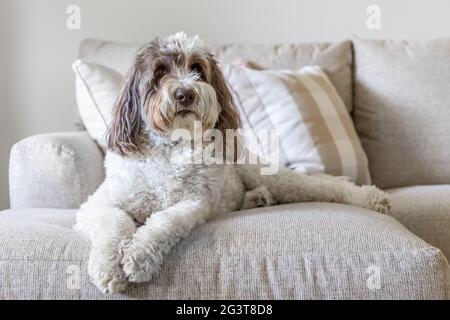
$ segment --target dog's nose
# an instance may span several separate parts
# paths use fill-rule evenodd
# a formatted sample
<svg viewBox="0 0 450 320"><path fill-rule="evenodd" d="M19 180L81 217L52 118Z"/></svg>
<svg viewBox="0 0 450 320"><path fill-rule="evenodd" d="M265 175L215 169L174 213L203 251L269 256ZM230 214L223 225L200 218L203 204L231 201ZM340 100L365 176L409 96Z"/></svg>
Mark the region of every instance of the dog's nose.
<svg viewBox="0 0 450 320"><path fill-rule="evenodd" d="M178 88L175 92L175 99L182 105L186 107L192 104L194 100L195 96L195 94L193 90L192 89L184 88Z"/></svg>

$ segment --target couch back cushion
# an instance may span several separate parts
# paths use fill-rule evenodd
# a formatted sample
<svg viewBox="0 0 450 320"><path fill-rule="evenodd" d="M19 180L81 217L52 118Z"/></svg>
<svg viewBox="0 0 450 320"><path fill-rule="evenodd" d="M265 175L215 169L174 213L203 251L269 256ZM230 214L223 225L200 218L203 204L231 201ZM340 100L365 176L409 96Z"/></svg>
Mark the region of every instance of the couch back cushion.
<svg viewBox="0 0 450 320"><path fill-rule="evenodd" d="M322 68L330 79L344 102L348 110L352 111L352 82L351 67L352 63L351 42L347 41L333 43L316 43L269 45L241 45L237 44L212 47L212 51L221 63L230 63L237 58L250 61L265 69L290 69L295 70L307 65L316 65ZM81 42L79 58L99 64L115 70L124 75L130 67L139 45L90 39Z"/></svg>
<svg viewBox="0 0 450 320"><path fill-rule="evenodd" d="M450 40L438 40L422 42L366 40L354 39L355 61L355 103L354 118L356 127L369 160L369 165L373 182L380 187L387 188L420 184L429 184L450 183Z"/></svg>

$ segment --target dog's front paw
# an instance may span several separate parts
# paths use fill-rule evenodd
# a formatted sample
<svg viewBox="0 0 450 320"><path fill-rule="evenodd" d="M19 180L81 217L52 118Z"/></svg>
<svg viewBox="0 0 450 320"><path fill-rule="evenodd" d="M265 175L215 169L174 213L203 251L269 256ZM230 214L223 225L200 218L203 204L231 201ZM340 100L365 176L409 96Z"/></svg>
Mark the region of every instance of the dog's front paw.
<svg viewBox="0 0 450 320"><path fill-rule="evenodd" d="M365 193L365 208L381 213L386 214L390 212L392 207L390 202L389 195L385 192L379 189L374 186L363 186Z"/></svg>
<svg viewBox="0 0 450 320"><path fill-rule="evenodd" d="M157 254L159 251L154 248L149 248L140 245L133 241L124 247L123 252L122 264L124 273L125 273L129 281L138 283L150 281L153 277L157 275L160 269L162 262L162 256Z"/></svg>
<svg viewBox="0 0 450 320"><path fill-rule="evenodd" d="M243 201L241 208L242 210L247 209L270 206L276 203L272 195L266 187L262 186L246 192L244 196Z"/></svg>
<svg viewBox="0 0 450 320"><path fill-rule="evenodd" d="M90 277L91 282L95 285L104 293L108 293L113 294L125 290L128 284L128 281L122 269L120 264L117 262L111 262L111 260L95 253L91 255L88 264L88 273Z"/></svg>

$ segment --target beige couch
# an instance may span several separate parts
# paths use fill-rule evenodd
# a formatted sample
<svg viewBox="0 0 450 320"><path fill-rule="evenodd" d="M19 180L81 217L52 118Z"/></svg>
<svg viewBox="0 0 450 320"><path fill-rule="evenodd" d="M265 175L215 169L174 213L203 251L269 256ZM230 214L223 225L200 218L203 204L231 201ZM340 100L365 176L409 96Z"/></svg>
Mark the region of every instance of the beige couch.
<svg viewBox="0 0 450 320"><path fill-rule="evenodd" d="M366 41L356 39L332 44L310 44L267 46L224 46L214 49L220 61L228 62L237 57L251 60L266 68L298 68L304 65L317 64L324 68L354 117L356 127L368 156L373 181L391 194L393 205L392 217L346 205L322 203L295 204L236 212L218 218L197 229L177 246L168 257L158 278L149 283L131 286L126 292L116 295L104 295L88 282L86 269L90 242L72 231L76 209L103 180L103 153L86 132L57 133L34 136L17 143L11 151L10 176L11 209L0 213L0 299L18 298L33 299L121 299L131 298L170 299L419 299L446 299L450 297L450 269L446 257L450 257L450 143L448 137L450 118L450 93L441 88L450 78L450 41L436 41L424 44L402 42ZM137 46L89 40L82 43L80 56L124 73Z"/></svg>

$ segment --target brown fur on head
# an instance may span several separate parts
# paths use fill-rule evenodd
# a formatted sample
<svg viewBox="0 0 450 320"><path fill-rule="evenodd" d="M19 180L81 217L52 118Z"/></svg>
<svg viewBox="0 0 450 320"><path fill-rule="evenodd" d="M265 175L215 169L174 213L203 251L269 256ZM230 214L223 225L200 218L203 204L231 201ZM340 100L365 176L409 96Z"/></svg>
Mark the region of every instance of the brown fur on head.
<svg viewBox="0 0 450 320"><path fill-rule="evenodd" d="M108 148L122 155L129 155L135 153L142 153L147 142L146 131L151 130L161 135L167 135L176 129L192 126L194 120L201 121L204 129L216 128L220 130L225 138L225 129L238 129L240 125L239 116L228 87L219 66L211 53L202 46L201 40L197 37L187 38L183 32L164 38L157 38L140 49L114 107L113 118L108 134Z"/></svg>

